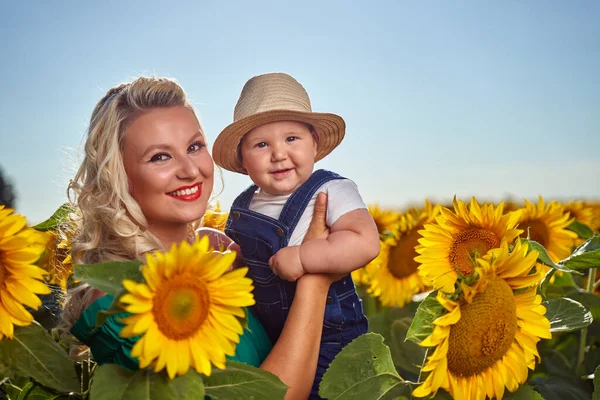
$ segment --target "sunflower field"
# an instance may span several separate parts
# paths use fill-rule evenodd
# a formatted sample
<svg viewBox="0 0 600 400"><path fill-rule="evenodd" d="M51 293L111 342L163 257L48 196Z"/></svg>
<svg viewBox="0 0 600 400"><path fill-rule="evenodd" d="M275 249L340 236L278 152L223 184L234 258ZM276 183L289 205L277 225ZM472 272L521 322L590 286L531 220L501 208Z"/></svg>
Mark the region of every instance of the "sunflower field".
<svg viewBox="0 0 600 400"><path fill-rule="evenodd" d="M585 201L547 201L541 196L535 201L480 202L474 198L438 204L425 200L421 206L403 210L372 205L368 208L379 229L381 248L378 258L352 274L369 321L370 332L357 338L339 353L323 377L319 393L325 399L549 399L600 399L600 275L600 203ZM72 266L69 243L77 233L71 218L77 211L63 205L50 219L34 227L27 226L25 217L0 204L0 399L22 400L45 399L283 399L287 388L276 376L255 367L230 360L249 320L244 309L254 304L252 281L246 277L246 267L229 271L236 253L211 249L205 237L173 247L168 251L148 256L144 262L115 262ZM122 360L127 369L109 362L97 364L88 350L61 328L61 311L67 291L75 293L86 284L107 294L91 305L105 301L104 311L86 312L77 322L94 335L95 356ZM227 215L218 210L205 216L204 225L222 229Z"/></svg>

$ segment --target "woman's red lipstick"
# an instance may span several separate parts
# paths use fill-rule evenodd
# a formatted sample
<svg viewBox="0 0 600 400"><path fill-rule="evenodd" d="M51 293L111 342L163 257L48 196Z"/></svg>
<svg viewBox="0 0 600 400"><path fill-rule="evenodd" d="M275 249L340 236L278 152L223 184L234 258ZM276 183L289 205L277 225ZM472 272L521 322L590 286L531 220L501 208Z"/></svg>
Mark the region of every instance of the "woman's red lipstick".
<svg viewBox="0 0 600 400"><path fill-rule="evenodd" d="M193 201L201 197L202 191L202 183L198 183L188 186L184 186L177 189L171 192L165 193L169 196L175 199L185 201Z"/></svg>

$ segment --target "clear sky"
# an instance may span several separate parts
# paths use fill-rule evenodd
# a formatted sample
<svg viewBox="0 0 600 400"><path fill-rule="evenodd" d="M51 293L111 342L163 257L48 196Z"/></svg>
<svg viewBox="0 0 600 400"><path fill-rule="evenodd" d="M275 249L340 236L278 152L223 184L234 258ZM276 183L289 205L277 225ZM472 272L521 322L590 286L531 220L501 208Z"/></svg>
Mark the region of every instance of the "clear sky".
<svg viewBox="0 0 600 400"><path fill-rule="evenodd" d="M137 76L150 73L178 78L194 102L210 142L232 119L233 108L246 79L264 72L284 71L296 77L310 94L314 110L341 114L347 122L346 138L336 150L316 166L335 171L356 181L366 202L400 207L429 198L443 200L474 195L495 201L510 194L516 197L600 197L600 2L536 0L506 1L307 1L297 2L267 1L104 1L5 1L0 6L0 167L17 188L17 210L34 222L42 221L66 200L65 188L77 165L79 151L93 107L109 87ZM225 209L250 182L247 177L225 172L225 189L219 197Z"/></svg>

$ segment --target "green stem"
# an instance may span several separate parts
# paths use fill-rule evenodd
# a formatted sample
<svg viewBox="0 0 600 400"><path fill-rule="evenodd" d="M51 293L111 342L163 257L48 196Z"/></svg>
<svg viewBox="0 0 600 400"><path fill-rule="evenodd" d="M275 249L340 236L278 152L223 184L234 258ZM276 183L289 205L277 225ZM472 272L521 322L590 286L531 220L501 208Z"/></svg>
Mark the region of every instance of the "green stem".
<svg viewBox="0 0 600 400"><path fill-rule="evenodd" d="M585 351L587 342L587 338L588 328L586 327L581 330L581 337L578 356L577 370L578 374L580 371L581 373L584 366L585 356ZM590 268L588 275L588 283L587 281L586 291L593 294L596 278L596 268Z"/></svg>

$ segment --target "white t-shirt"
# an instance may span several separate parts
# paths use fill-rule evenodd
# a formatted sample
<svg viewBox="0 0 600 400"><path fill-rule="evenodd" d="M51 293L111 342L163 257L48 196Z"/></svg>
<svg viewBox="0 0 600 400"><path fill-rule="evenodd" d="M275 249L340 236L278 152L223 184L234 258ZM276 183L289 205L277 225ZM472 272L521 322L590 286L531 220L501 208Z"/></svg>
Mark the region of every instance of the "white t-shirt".
<svg viewBox="0 0 600 400"><path fill-rule="evenodd" d="M294 230L288 244L290 246L301 244L311 222L317 195L322 192L327 193L327 206L326 223L330 228L340 216L357 209L367 208L358 191L356 184L350 180L346 179L337 179L326 182L314 194ZM273 195L266 193L259 188L255 193L249 206L250 210L263 214L275 219L278 219L283 208L286 202L291 195Z"/></svg>

